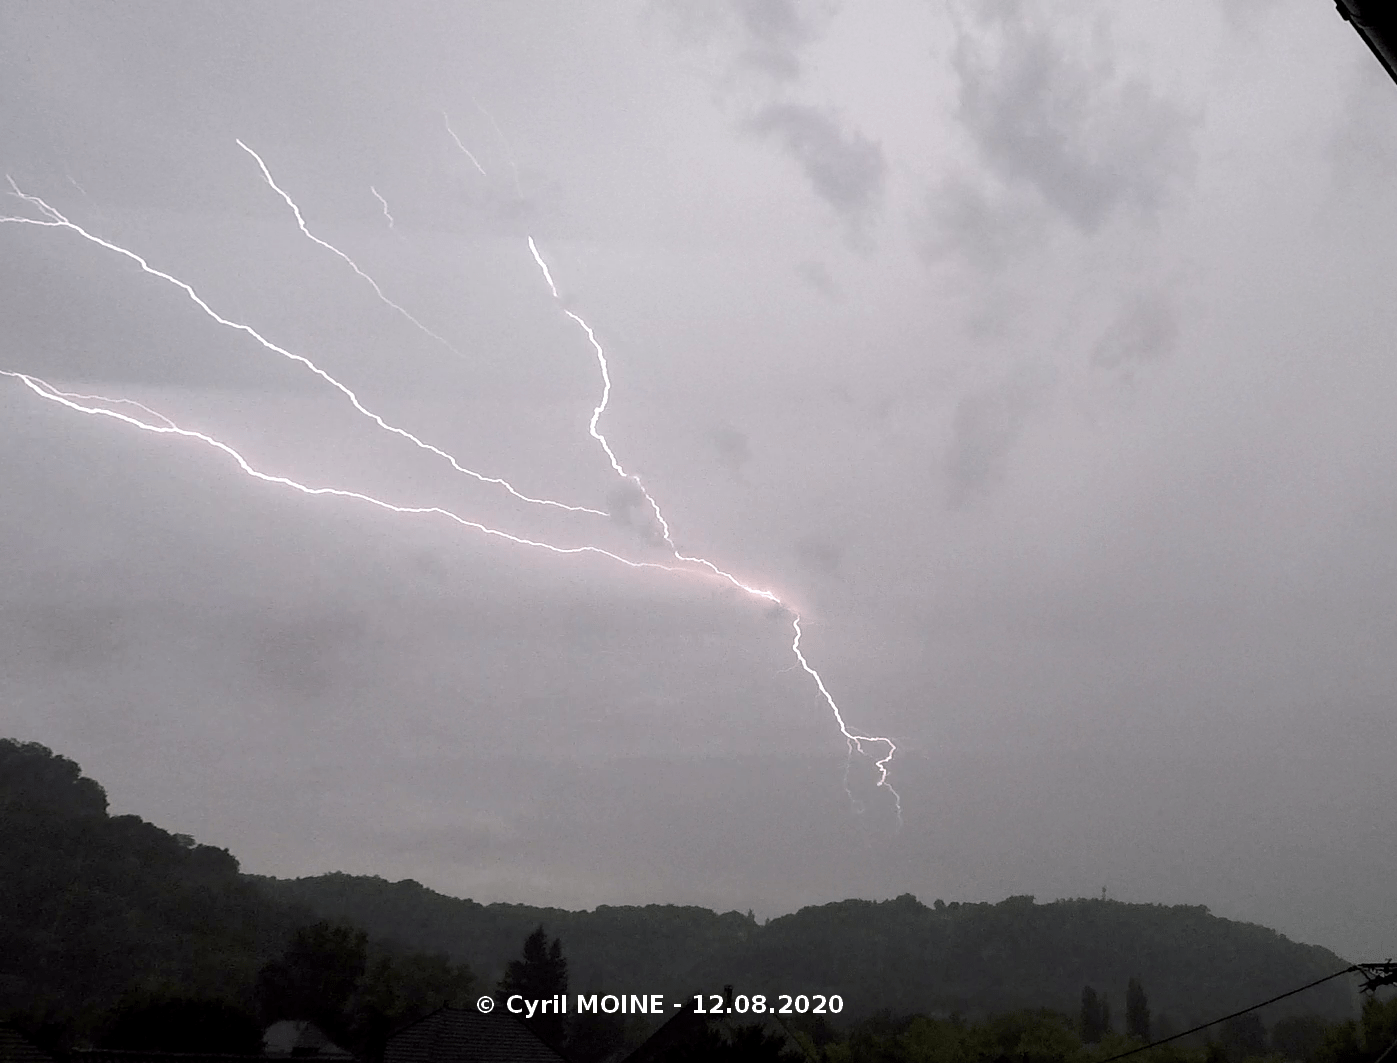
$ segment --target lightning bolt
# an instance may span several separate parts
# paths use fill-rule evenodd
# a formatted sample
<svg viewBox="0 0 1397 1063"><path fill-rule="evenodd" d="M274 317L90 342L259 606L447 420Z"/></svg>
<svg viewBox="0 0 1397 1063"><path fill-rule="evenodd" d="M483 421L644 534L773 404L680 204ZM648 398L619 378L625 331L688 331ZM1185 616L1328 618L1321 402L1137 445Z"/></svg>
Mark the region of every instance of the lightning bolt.
<svg viewBox="0 0 1397 1063"><path fill-rule="evenodd" d="M39 397L84 414L112 419L150 433L175 436L199 442L232 458L244 474L260 481L281 486L309 496L326 496L353 500L400 515L438 516L449 520L462 527L518 545L562 555L595 554L633 569L649 569L678 573L687 571L666 564L633 560L596 546L563 547L515 535L471 520L443 507L431 506L401 506L360 492L334 487L314 487L290 478L264 472L256 468L233 447L204 433L180 427L169 418L131 400L107 398L103 396L80 396L56 389L36 376L11 370L0 370L0 376L18 380ZM83 402L123 403L139 407L161 423L151 423L134 416L100 406L87 405Z"/></svg>
<svg viewBox="0 0 1397 1063"><path fill-rule="evenodd" d="M380 204L389 229L392 230L396 227L387 202L374 186L370 186L370 191Z"/></svg>
<svg viewBox="0 0 1397 1063"><path fill-rule="evenodd" d="M138 401L124 398L112 398L104 396L75 393L62 391L51 384L35 376L0 370L0 375L9 376L26 382L35 381L54 397L93 402L100 402L115 405L125 405L134 407L162 422L164 430L175 430L176 426L170 419ZM30 384L32 390L34 384Z"/></svg>
<svg viewBox="0 0 1397 1063"><path fill-rule="evenodd" d="M197 441L230 457L245 475L308 495L349 499L400 515L439 516L469 529L519 545L562 555L596 554L634 569L651 569L674 573L694 573L698 568L791 617L793 638L790 648L798 666L812 679L846 741L849 758L845 771L845 787L848 792L848 769L855 752L873 758L878 774L877 786L886 788L893 797L899 825L902 821L901 797L889 782L889 766L898 748L890 737L853 732L819 672L812 666L802 650L801 615L772 591L749 584L704 557L685 554L678 548L659 505L638 476L627 472L599 427L610 400L612 382L606 354L592 327L579 315L563 306L563 313L583 331L596 356L602 380L602 393L589 422L589 434L600 445L617 477L634 484L651 509L672 556L685 567L629 559L597 546L563 547L514 535L469 519L439 506L402 506L367 494L338 487L317 487L256 469L233 447L209 435L180 427L168 418L135 401L64 392L32 375L0 369L0 375L21 381L33 394L76 412L113 419L146 432ZM248 325L222 317L187 283L152 267L142 256L101 238L74 223L37 196L27 195L9 178L12 194L35 207L43 218L0 216L0 222L68 229L95 244L136 262L142 270L180 288L205 314L219 324L251 336L266 349L305 366L343 394L358 411L381 427L448 461L456 471L505 488L513 496L527 502L604 516L606 512L523 495L502 479L485 476L461 466L454 457L370 412L351 390L307 358L277 346ZM310 233L298 207L274 180L260 156L240 140L236 142L256 160L266 180L292 210L304 235L339 256L373 287L378 297L426 332L441 340L394 303L346 254ZM553 275L531 236L527 245L555 300L561 302ZM152 417L151 422L109 407L124 404ZM887 748L881 756L873 757L865 745ZM372 190L387 211L387 204Z"/></svg>
<svg viewBox="0 0 1397 1063"><path fill-rule="evenodd" d="M484 168L476 157L463 143L452 128L448 113L442 111L444 121L448 133L460 151L464 153L482 176L488 176Z"/></svg>
<svg viewBox="0 0 1397 1063"><path fill-rule="evenodd" d="M36 396L82 414L113 419L143 431L197 441L230 457L245 475L260 481L288 488L308 496L326 496L353 500L399 515L440 516L468 529L521 546L542 550L559 555L595 554L633 569L648 569L680 574L694 571L656 562L635 561L596 546L564 547L515 535L471 520L443 507L398 505L364 493L336 487L314 487L296 480L258 470L232 446L204 433L178 426L173 420L134 400L65 392L32 374L0 369L0 376L18 380ZM896 748L890 739L855 734L846 727L841 711L817 672L808 662L800 648L802 634L799 615L792 613L795 636L792 648L801 667L813 678L848 742L851 757L856 748L862 754L864 742L888 744L888 753L875 763L880 773L878 785L886 787L895 799L899 823L901 819L901 798L887 781L888 767ZM788 609L772 593L745 586L732 577L709 565L715 573L750 593ZM101 406L88 403L125 404L139 409L160 422L156 423Z"/></svg>
<svg viewBox="0 0 1397 1063"><path fill-rule="evenodd" d="M298 206L286 192L276 183L261 156L241 140L237 138L236 143L256 161L268 185L281 197L291 210L302 233L316 244L332 252L347 264L355 273L369 284L379 299L422 332L462 358L466 357L448 341L425 325L400 305L389 298L374 279L358 266L356 262L340 249L311 233ZM387 206L385 202L384 210L387 214Z"/></svg>
<svg viewBox="0 0 1397 1063"><path fill-rule="evenodd" d="M379 428L408 440L416 446L446 461L458 472L482 482L502 487L512 496L526 503L607 517L606 511L525 495L504 479L485 475L461 465L456 458L404 429L391 424L364 406L353 391L306 357L278 346L249 325L222 317L188 284L152 266L138 254L95 235L70 220L39 197L23 193L7 174L13 195L36 207L44 216L43 220L20 216L0 216L0 223L26 224L43 227L62 228L77 234L86 240L135 262L143 272L162 279L178 288L209 317L219 324L250 336L265 349L304 366L342 394L360 414L374 422Z"/></svg>
<svg viewBox="0 0 1397 1063"><path fill-rule="evenodd" d="M522 192L520 187L519 172L517 163L508 141L499 125L489 111L472 96L471 101L475 107L489 122L500 142L511 169L517 199L522 200Z"/></svg>
<svg viewBox="0 0 1397 1063"><path fill-rule="evenodd" d="M753 597L769 602L791 616L794 636L791 648L798 664L811 678L831 711L838 727L847 742L850 758L857 752L866 756L865 744L886 747L886 753L874 760L879 776L877 786L886 788L893 797L900 825L902 812L900 796L888 781L889 767L897 748L892 739L885 736L858 734L848 728L842 711L817 670L810 664L801 648L802 632L800 615L772 591L747 584L706 558L682 553L675 544L670 528L657 502L645 487L639 476L626 472L598 425L609 403L612 383L605 352L593 329L581 316L564 307L562 312L581 328L596 355L603 382L602 396L592 415L588 432L601 446L616 474L634 484L651 508L666 543L677 560L699 566ZM556 301L560 298L552 273L532 237L527 237L528 247Z"/></svg>

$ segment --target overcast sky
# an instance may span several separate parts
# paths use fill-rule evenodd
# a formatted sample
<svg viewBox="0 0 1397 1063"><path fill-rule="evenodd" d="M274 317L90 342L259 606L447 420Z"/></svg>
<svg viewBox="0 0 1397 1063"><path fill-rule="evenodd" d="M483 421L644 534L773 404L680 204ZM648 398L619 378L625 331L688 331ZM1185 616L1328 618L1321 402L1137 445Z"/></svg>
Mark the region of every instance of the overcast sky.
<svg viewBox="0 0 1397 1063"><path fill-rule="evenodd" d="M1326 0L1029 3L751 0L439 4L2 3L0 8L0 163L21 190L195 288L211 309L324 368L374 413L526 494L609 512L609 517L524 504L375 426L321 378L205 315L181 290L65 227L0 224L0 369L37 375L66 391L135 401L238 449L255 468L408 506L439 506L513 534L663 563L664 547L587 428L603 382L578 314L608 353L613 390L599 429L662 506L677 544L778 595L803 617L806 650L854 731L893 738L902 823L868 756L849 763L833 714L791 653L791 616L703 574L628 569L602 555L549 555L451 523L255 481L212 447L69 410L0 376L0 731L68 754L108 788L113 807L231 850L250 871L288 876L338 871L413 878L454 896L569 906L671 902L774 914L844 897L996 900L1013 893L1198 904L1364 960L1392 954L1397 662L1397 358L1397 89ZM316 235L346 252L422 329L388 307L347 264L308 239L238 139L260 155ZM4 214L43 220L35 203L7 197ZM530 235L552 269L557 301L529 252Z"/></svg>

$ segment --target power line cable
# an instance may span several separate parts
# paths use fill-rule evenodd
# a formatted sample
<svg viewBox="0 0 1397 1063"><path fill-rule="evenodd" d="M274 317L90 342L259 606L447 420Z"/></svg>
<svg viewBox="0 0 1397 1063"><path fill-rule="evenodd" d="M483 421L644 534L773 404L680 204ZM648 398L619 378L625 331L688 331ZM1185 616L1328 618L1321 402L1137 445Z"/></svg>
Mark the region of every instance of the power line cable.
<svg viewBox="0 0 1397 1063"><path fill-rule="evenodd" d="M1393 1052L1394 1048L1397 1048L1397 1038L1393 1038L1395 1039L1373 1063L1382 1063Z"/></svg>
<svg viewBox="0 0 1397 1063"><path fill-rule="evenodd" d="M1362 971L1360 965L1350 965L1349 967L1243 1009L1184 1031L1106 1058L1097 1063L1110 1063L1187 1036L1207 1028L1256 1010L1275 1002L1308 990L1323 983L1350 973Z"/></svg>

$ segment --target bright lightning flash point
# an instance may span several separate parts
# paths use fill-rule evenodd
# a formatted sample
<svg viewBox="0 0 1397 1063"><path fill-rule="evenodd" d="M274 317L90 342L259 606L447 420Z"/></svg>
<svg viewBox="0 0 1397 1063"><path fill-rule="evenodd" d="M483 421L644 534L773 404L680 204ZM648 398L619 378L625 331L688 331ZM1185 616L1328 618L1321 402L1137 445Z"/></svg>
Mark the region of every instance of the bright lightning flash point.
<svg viewBox="0 0 1397 1063"><path fill-rule="evenodd" d="M664 540L677 560L700 566L751 596L768 602L780 608L792 618L794 636L791 649L800 667L810 676L833 715L840 732L846 738L851 758L855 751L868 756L863 744L886 746L886 754L874 760L879 776L877 785L886 788L894 798L899 824L901 822L901 797L888 781L888 767L896 752L896 744L889 737L854 733L848 728L841 710L819 673L809 662L801 648L802 631L800 615L772 591L749 585L705 558L682 553L673 540L670 528L659 507L638 476L626 472L598 425L610 399L611 379L605 352L593 329L582 317L565 307L562 312L583 330L597 357L603 383L602 396L591 417L588 431L602 448L617 475L635 484L651 508L662 532ZM528 237L528 247L555 300L560 298L552 273L532 237Z"/></svg>
<svg viewBox="0 0 1397 1063"><path fill-rule="evenodd" d="M189 284L153 267L141 256L95 235L70 220L39 197L22 192L11 178L7 176L13 195L32 205L44 215L43 220L20 216L0 216L0 223L24 224L53 228L62 228L76 233L88 241L133 261L146 273L164 280L178 288L209 317L219 324L250 336L265 349L304 366L340 392L358 412L386 431L406 439L418 447L446 461L458 472L482 482L500 486L516 499L533 504L600 516L608 516L605 511L524 495L504 479L485 475L461 465L456 458L404 429L392 425L364 406L353 391L306 357L278 346L249 325L228 319L217 313Z"/></svg>

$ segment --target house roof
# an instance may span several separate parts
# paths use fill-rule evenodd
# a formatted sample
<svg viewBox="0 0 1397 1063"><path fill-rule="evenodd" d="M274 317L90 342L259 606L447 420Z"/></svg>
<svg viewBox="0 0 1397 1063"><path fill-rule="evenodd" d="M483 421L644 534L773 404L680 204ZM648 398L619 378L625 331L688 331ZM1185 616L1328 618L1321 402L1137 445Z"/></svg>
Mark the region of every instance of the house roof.
<svg viewBox="0 0 1397 1063"><path fill-rule="evenodd" d="M4 1023L0 1023L0 1063L53 1063L52 1058L30 1042L12 1027Z"/></svg>
<svg viewBox="0 0 1397 1063"><path fill-rule="evenodd" d="M313 1023L305 1020L283 1020L270 1025L263 1034L263 1055L277 1057L313 1057L317 1059L329 1059L346 1060L353 1058L351 1053L330 1041L327 1035Z"/></svg>
<svg viewBox="0 0 1397 1063"><path fill-rule="evenodd" d="M564 1058L513 1016L500 1011L484 1014L474 1009L448 1007L440 1009L393 1034L388 1040L384 1055L384 1063L560 1063Z"/></svg>
<svg viewBox="0 0 1397 1063"><path fill-rule="evenodd" d="M787 1049L808 1059L813 1058L776 1014L717 1015L697 1012L692 1001L663 1024L643 1043L623 1058L622 1063L652 1063L667 1054L671 1049L683 1044L704 1028L717 1033L721 1040L730 1043L739 1034L739 1028L757 1026L767 1035L779 1035L786 1043ZM730 986L725 988L725 995L730 1004L732 995Z"/></svg>

